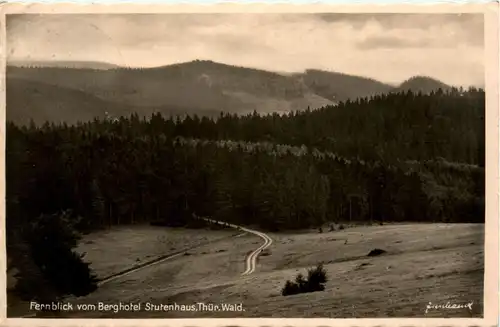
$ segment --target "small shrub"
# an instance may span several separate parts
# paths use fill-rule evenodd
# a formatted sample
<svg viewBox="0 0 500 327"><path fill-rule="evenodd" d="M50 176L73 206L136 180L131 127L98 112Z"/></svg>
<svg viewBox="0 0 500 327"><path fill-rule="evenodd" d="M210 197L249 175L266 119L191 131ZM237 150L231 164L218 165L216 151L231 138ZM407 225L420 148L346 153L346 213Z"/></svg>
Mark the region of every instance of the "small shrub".
<svg viewBox="0 0 500 327"><path fill-rule="evenodd" d="M300 273L296 276L295 283L298 287L299 292L302 293L306 291L307 289L307 280L305 279L304 278L303 274Z"/></svg>
<svg viewBox="0 0 500 327"><path fill-rule="evenodd" d="M323 266L323 264L319 264L315 269L309 269L308 272L308 276L307 281L308 285L312 288L313 291L317 289L319 285L323 284L327 282L326 271Z"/></svg>
<svg viewBox="0 0 500 327"><path fill-rule="evenodd" d="M323 285L327 282L326 271L321 263L316 268L308 270L307 279L305 278L303 274L299 273L296 277L294 282L287 280L282 290L282 295L285 296L312 292L321 291L325 290L325 285Z"/></svg>
<svg viewBox="0 0 500 327"><path fill-rule="evenodd" d="M282 290L282 294L283 296L294 295L299 294L299 289L298 285L294 283L289 280L287 280L283 289Z"/></svg>
<svg viewBox="0 0 500 327"><path fill-rule="evenodd" d="M376 256L380 255L384 253L386 253L386 251L381 249L374 249L372 250L371 250L367 256Z"/></svg>

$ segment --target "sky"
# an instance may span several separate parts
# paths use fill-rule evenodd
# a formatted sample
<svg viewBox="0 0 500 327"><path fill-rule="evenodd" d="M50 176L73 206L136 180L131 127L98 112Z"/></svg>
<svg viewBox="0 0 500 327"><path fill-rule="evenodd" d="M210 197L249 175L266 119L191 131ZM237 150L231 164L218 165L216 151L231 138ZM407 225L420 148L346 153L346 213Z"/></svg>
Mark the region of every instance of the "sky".
<svg viewBox="0 0 500 327"><path fill-rule="evenodd" d="M373 78L388 83L398 84L415 75L429 76L456 86L484 86L484 18L481 14L269 14L242 14L39 14L7 15L7 60L58 61L98 61L132 67L152 67L190 61L197 59L280 72L300 72L306 69L320 69Z"/></svg>

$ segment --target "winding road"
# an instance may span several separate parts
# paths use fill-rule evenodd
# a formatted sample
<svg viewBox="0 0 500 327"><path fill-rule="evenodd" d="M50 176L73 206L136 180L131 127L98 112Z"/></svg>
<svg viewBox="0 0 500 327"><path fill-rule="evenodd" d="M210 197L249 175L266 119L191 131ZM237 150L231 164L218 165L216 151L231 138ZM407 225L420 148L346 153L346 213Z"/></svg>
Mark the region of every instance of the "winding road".
<svg viewBox="0 0 500 327"><path fill-rule="evenodd" d="M246 265L246 270L242 274L242 276L252 274L256 270L257 258L263 251L272 245L273 241L269 236L264 233L240 226L206 218L198 217L203 220L217 224L223 224L240 231L250 233L258 236L264 240L263 244L247 256L245 261ZM180 251L180 252L159 258L153 260L136 267L127 270L99 281L98 285L101 286L106 283L133 273L151 266L156 265L181 255L186 251ZM31 318L36 317L36 313L33 313L21 316L21 318Z"/></svg>
<svg viewBox="0 0 500 327"><path fill-rule="evenodd" d="M250 229L240 226L228 223L227 226L256 235L263 239L264 243L258 248L249 254L246 259L246 270L241 275L248 275L254 272L256 268L256 261L261 252L268 248L272 245L273 241L269 236L264 233L254 230ZM206 218L201 218L207 221L214 223L225 223L214 220Z"/></svg>
<svg viewBox="0 0 500 327"><path fill-rule="evenodd" d="M242 275L246 275L250 274L254 272L256 268L256 260L260 253L264 250L271 246L273 241L269 236L263 233L256 231L244 228L243 230L257 235L263 239L264 239L264 244L263 244L249 255L246 260L247 269L242 274Z"/></svg>
<svg viewBox="0 0 500 327"><path fill-rule="evenodd" d="M246 275L250 274L254 272L256 268L256 262L258 257L261 252L271 246L273 241L269 236L261 232L253 230L240 226L232 224L227 224L229 227L234 228L238 230L256 235L262 238L264 242L261 246L249 254L246 259L246 269L241 275ZM106 278L98 283L99 286L133 273L137 271L151 266L156 265L182 255L187 250L193 249L191 248L180 251L177 253L155 259L140 265ZM219 224L226 224L225 222L218 221L207 218L197 217L199 218L212 223Z"/></svg>

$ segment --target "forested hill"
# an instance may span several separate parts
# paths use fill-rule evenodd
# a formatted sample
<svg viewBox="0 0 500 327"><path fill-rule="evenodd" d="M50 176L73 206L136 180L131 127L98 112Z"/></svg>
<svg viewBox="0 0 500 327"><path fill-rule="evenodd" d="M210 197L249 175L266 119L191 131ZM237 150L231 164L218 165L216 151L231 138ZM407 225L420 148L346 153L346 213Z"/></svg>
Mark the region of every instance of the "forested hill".
<svg viewBox="0 0 500 327"><path fill-rule="evenodd" d="M195 61L162 67L133 69L129 68L97 69L78 69L55 67L7 67L7 105L9 109L6 118L20 124L30 118L34 118L32 112L45 112L54 99L50 90L56 88L63 98L72 91L82 92L107 103L108 111L113 116L127 115L126 109L132 106L139 115L151 115L152 109L165 115L178 114L175 109L182 108L186 114L210 115L214 112L228 112L238 114L245 114L256 110L262 113L285 112L325 106L334 102L317 95L296 79L267 71L232 66L206 61ZM87 114L86 107L75 101L72 107L59 107L60 116L68 116L67 111L80 116ZM32 92L30 85L34 82L41 84L37 92ZM31 106L23 106L19 97L30 99ZM33 120L37 123L44 123L41 119ZM97 108L104 114L103 106ZM14 109L17 113L13 115Z"/></svg>
<svg viewBox="0 0 500 327"><path fill-rule="evenodd" d="M405 81L398 86L394 91L398 92L403 91L409 91L427 93L440 89L447 91L451 89L451 87L435 79L427 77L421 76L415 76Z"/></svg>
<svg viewBox="0 0 500 327"><path fill-rule="evenodd" d="M303 73L293 74L282 74L261 70L227 65L210 61L197 61L152 68L131 68L115 67L105 64L81 62L51 63L35 63L29 67L8 66L6 75L7 115L7 119L18 124L24 124L31 119L38 124L42 124L46 121L64 121L74 124L76 118L88 121L88 117L103 117L106 110L113 116L129 115L130 109L142 116L157 112L167 115L185 113L213 117L213 113L222 111L234 114L242 115L256 111L260 114L277 113L285 113L303 110L307 108L315 109L343 101L381 94L396 90L396 86L391 86L369 78L316 70L308 70ZM411 89L438 90L426 78L421 78L411 83ZM70 99L76 92L80 93L76 96L84 101L74 101L70 108L63 99ZM89 110L88 103L102 103Z"/></svg>
<svg viewBox="0 0 500 327"><path fill-rule="evenodd" d="M9 60L8 65L12 67L52 67L82 69L105 70L111 69L115 69L120 67L119 65L111 64L106 62L92 61L53 61L45 60L47 61L39 60Z"/></svg>
<svg viewBox="0 0 500 327"><path fill-rule="evenodd" d="M6 93L7 113L7 120L22 125L27 125L32 121L40 125L46 122L74 124L81 122L91 121L95 118L100 119L111 117L129 116L133 113L139 113L144 116L150 116L157 111L167 116L182 116L189 111L189 107L164 106L160 108L153 106L136 106L125 103L119 103L111 101L106 101L89 93L76 89L72 89L40 82L11 78L8 82L8 89ZM216 117L220 114L219 110L207 110L199 112L205 116Z"/></svg>
<svg viewBox="0 0 500 327"><path fill-rule="evenodd" d="M136 115L116 121L98 120L75 126L47 124L42 127L19 127L8 123L7 136L8 208L22 210L29 217L71 209L87 219L103 219L91 223L100 225L105 221L133 221L140 218L170 216L169 209L225 216L229 207L253 211L251 202L274 188L287 190L293 207L275 203L279 207L285 206L291 212L280 212L280 219L300 215L291 221L277 224L286 228L314 225L326 219L334 219L346 204L350 195L355 195L360 205L358 219L417 220L483 220L479 213L484 192L483 184L485 147L484 142L484 94L482 90L471 89L466 92L454 90L423 95L407 93L383 95L285 116L271 115L263 117L255 114L243 117L225 115L216 120L205 117L165 118L158 114L145 121ZM441 210L428 215L408 212L416 199L413 195L406 198L401 188L406 188L411 192L421 192L420 211L426 206ZM236 145L221 147L214 143L177 143L178 136L209 141L240 141ZM280 147L278 157L274 148L256 148L252 153L245 150L250 144L261 144L296 146L304 150L299 156L292 148ZM278 218L274 213L261 213L244 220L249 224L256 216L264 226L274 226ZM383 214L375 212L373 199L387 195L375 203L386 203ZM231 213L232 219L239 219L240 214ZM439 201L448 201L446 205L438 205ZM175 207L184 202L184 209Z"/></svg>
<svg viewBox="0 0 500 327"><path fill-rule="evenodd" d="M338 102L350 100L354 100L360 98L388 93L396 89L395 87L369 78L319 70L309 69L303 73L293 75L298 79L302 81L309 88L319 95L332 101ZM437 90L438 88L433 89Z"/></svg>
<svg viewBox="0 0 500 327"><path fill-rule="evenodd" d="M440 157L448 161L484 166L485 126L485 100L483 91L472 88L464 92L454 89L444 92L433 92L429 94L419 94L411 92L393 93L341 103L336 106L328 106L315 110L308 110L281 116L275 114L264 116L255 114L242 117L226 114L222 115L216 120L194 116L181 120L165 120L156 115L152 120L152 126L163 126L157 130L172 136L181 136L217 140L231 139L255 142L266 141L281 144L312 147L332 152L344 157L375 161L395 162L409 160L433 160Z"/></svg>

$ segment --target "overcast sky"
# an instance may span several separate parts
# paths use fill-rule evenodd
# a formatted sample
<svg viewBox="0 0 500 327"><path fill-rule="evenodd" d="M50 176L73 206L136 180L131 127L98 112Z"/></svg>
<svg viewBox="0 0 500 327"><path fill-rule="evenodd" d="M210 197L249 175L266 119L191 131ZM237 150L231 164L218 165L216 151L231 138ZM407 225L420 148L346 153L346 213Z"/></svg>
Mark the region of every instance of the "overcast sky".
<svg viewBox="0 0 500 327"><path fill-rule="evenodd" d="M427 75L453 85L484 85L484 31L483 16L479 14L375 14L175 14L140 15L136 14L105 15L73 14L35 15L9 15L7 22L7 42L8 60L57 60L100 61L135 67L149 67L189 61L196 59L206 59L229 64L285 72L298 72L308 68L322 69L370 77L389 83L399 83L413 75Z"/></svg>

